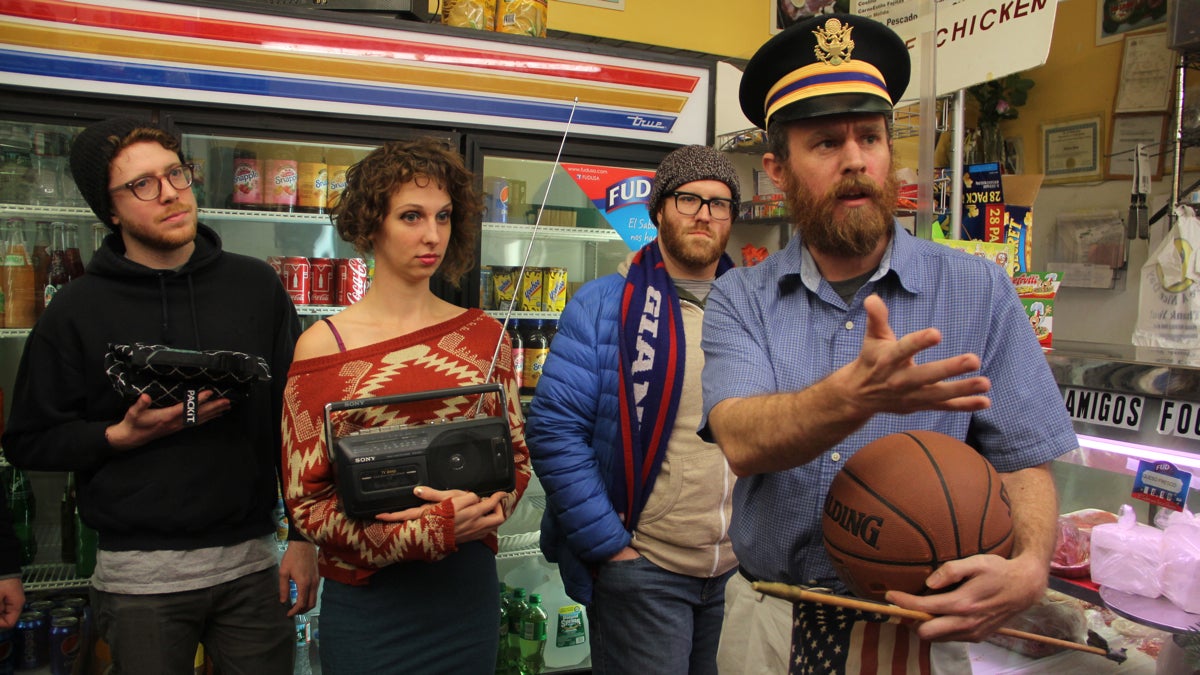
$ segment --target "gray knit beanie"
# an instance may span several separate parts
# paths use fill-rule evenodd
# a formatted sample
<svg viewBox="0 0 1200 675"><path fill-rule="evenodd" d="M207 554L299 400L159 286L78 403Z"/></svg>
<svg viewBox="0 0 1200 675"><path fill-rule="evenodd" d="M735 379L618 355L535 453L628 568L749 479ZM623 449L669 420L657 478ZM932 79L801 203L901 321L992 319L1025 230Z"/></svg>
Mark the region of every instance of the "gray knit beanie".
<svg viewBox="0 0 1200 675"><path fill-rule="evenodd" d="M679 148L668 154L661 162L657 170L649 198L648 209L651 220L657 226L657 214L663 200L681 185L700 180L715 180L723 182L730 188L734 204L732 219L736 220L740 199L740 186L736 169L725 155L707 146L692 145Z"/></svg>
<svg viewBox="0 0 1200 675"><path fill-rule="evenodd" d="M80 193L102 223L115 232L117 228L112 221L112 204L109 190L110 166L123 139L136 129L157 127L154 123L134 118L115 118L92 124L79 133L72 144L69 163L72 175Z"/></svg>

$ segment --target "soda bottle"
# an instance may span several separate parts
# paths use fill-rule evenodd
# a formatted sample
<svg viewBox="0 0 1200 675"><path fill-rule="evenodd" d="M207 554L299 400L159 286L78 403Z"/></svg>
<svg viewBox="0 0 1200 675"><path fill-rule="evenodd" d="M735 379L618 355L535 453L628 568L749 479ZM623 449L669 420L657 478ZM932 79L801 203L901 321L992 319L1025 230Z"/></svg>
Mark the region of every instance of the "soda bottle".
<svg viewBox="0 0 1200 675"><path fill-rule="evenodd" d="M62 206L60 183L63 178L61 148L62 143L57 132L39 129L34 131L33 154L33 204L53 207Z"/></svg>
<svg viewBox="0 0 1200 675"><path fill-rule="evenodd" d="M48 263L47 282L44 293L44 306L48 306L56 293L70 281L69 270L66 255L66 227L64 222L55 222L51 223L52 233L51 242L48 252L49 261Z"/></svg>
<svg viewBox="0 0 1200 675"><path fill-rule="evenodd" d="M3 269L5 298L4 309L4 326L8 328L27 328L32 327L37 317L34 295L35 286L34 269L26 244L23 219L13 218L7 222L9 234Z"/></svg>
<svg viewBox="0 0 1200 675"><path fill-rule="evenodd" d="M323 148L312 145L305 145L300 148L298 155L298 194L296 211L321 214L326 212L329 177Z"/></svg>
<svg viewBox="0 0 1200 675"><path fill-rule="evenodd" d="M33 248L31 259L34 269L34 292L35 314L39 318L45 306L45 289L47 284L49 265L50 225L49 221L37 221Z"/></svg>
<svg viewBox="0 0 1200 675"><path fill-rule="evenodd" d="M506 659L506 654L509 619L508 615L510 604L506 583L499 583L499 592L500 609L499 616L499 639L495 666L494 671L495 675L508 675L508 669Z"/></svg>
<svg viewBox="0 0 1200 675"><path fill-rule="evenodd" d="M524 367L524 341L518 326L519 322L515 320L510 320L507 325L506 330L511 342L512 348L512 365L517 385L520 389L523 385Z"/></svg>
<svg viewBox="0 0 1200 675"><path fill-rule="evenodd" d="M336 207L346 186L346 175L349 168L354 162L353 155L350 150L343 148L331 148L326 153L328 183L327 190L327 208L331 210Z"/></svg>
<svg viewBox="0 0 1200 675"><path fill-rule="evenodd" d="M7 253L10 236L10 226L6 223L0 226L0 329L5 326L4 320L6 301L8 290L6 282L6 274L4 274Z"/></svg>
<svg viewBox="0 0 1200 675"><path fill-rule="evenodd" d="M538 319L525 322L527 326L524 336L524 354L522 394L533 395L540 378L545 361L549 351L549 343L542 327L542 320Z"/></svg>
<svg viewBox="0 0 1200 675"><path fill-rule="evenodd" d="M93 241L92 252L94 253L102 248L104 240L109 233L108 229L103 223L97 222L92 225Z"/></svg>
<svg viewBox="0 0 1200 675"><path fill-rule="evenodd" d="M529 602L521 617L521 634L519 640L519 650L520 656L519 671L520 675L539 675L544 667L544 651L546 643L546 629L547 617L540 605L541 599L540 594L534 593L529 596Z"/></svg>
<svg viewBox="0 0 1200 675"><path fill-rule="evenodd" d="M10 510L12 514L14 531L19 543L21 564L25 566L33 563L37 553L37 541L34 529L36 514L36 508L33 500L31 485L27 476L22 470L12 466L9 474L8 489L8 495Z"/></svg>
<svg viewBox="0 0 1200 675"><path fill-rule="evenodd" d="M506 665L509 673L515 675L520 672L520 648L519 637L521 633L521 618L527 606L526 599L526 588L518 587L513 591L507 614L508 625Z"/></svg>
<svg viewBox="0 0 1200 675"><path fill-rule="evenodd" d="M75 530L76 493L74 472L68 472L60 507L61 562L72 564L76 562L77 534Z"/></svg>
<svg viewBox="0 0 1200 675"><path fill-rule="evenodd" d="M71 280L81 277L85 272L78 243L78 225L75 223L69 223L66 229L66 247L65 249L68 275Z"/></svg>
<svg viewBox="0 0 1200 675"><path fill-rule="evenodd" d="M261 208L263 200L262 177L262 170L255 143L246 141L237 144L234 149L233 158L233 172L232 203L234 208L251 209Z"/></svg>
<svg viewBox="0 0 1200 675"><path fill-rule="evenodd" d="M263 203L266 210L293 212L297 206L298 174L297 152L295 146L287 144L273 143L267 146L265 169L266 173L263 182Z"/></svg>

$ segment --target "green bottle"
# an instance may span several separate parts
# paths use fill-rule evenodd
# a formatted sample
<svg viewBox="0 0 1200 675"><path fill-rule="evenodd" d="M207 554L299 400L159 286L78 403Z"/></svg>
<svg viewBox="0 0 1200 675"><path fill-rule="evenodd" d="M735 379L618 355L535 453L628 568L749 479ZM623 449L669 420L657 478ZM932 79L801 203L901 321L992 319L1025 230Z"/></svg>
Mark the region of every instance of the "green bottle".
<svg viewBox="0 0 1200 675"><path fill-rule="evenodd" d="M506 658L506 667L509 675L517 675L520 671L520 649L519 638L521 634L521 617L527 607L526 598L526 588L518 587L513 591L508 610L508 628Z"/></svg>
<svg viewBox="0 0 1200 675"><path fill-rule="evenodd" d="M14 467L10 470L8 485L8 494L9 504L12 515L14 532L19 543L21 565L25 566L33 563L36 557L38 548L34 530L35 518L35 506L31 484L26 474L21 470Z"/></svg>
<svg viewBox="0 0 1200 675"><path fill-rule="evenodd" d="M92 576L96 564L97 532L81 520L77 508L75 514L76 550L75 570L77 577L88 578Z"/></svg>
<svg viewBox="0 0 1200 675"><path fill-rule="evenodd" d="M546 643L546 629L547 617L540 605L541 599L540 594L530 594L529 603L522 614L521 621L521 633L519 639L520 665L519 675L539 675L544 667L544 651Z"/></svg>
<svg viewBox="0 0 1200 675"><path fill-rule="evenodd" d="M507 652L507 638L509 630L509 619L508 614L510 603L506 584L502 582L499 585L499 599L500 603L499 620L499 639L495 667L494 671L495 675L508 675Z"/></svg>

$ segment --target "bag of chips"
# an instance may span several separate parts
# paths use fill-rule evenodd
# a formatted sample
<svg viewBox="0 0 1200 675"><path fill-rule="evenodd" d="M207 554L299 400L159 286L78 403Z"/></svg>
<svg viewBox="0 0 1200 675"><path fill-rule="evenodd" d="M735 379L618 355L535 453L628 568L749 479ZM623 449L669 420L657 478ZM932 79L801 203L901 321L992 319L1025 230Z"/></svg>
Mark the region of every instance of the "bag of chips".
<svg viewBox="0 0 1200 675"><path fill-rule="evenodd" d="M496 32L542 37L546 37L547 7L547 0L497 0L496 19Z"/></svg>

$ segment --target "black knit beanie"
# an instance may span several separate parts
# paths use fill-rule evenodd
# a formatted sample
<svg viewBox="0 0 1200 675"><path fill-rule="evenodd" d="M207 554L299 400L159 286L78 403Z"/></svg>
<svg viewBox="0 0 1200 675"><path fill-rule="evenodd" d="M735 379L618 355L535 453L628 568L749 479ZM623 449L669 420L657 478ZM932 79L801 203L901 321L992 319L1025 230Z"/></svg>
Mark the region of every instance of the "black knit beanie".
<svg viewBox="0 0 1200 675"><path fill-rule="evenodd" d="M115 156L120 143L127 135L139 128L156 128L154 124L145 120L130 118L115 118L96 123L84 129L74 140L70 154L70 169L79 191L101 222L115 232L117 227L112 221L112 206L109 186L111 162Z"/></svg>
<svg viewBox="0 0 1200 675"><path fill-rule="evenodd" d="M658 226L657 215L662 202L669 194L685 183L702 180L715 180L723 182L730 188L734 205L732 218L736 219L740 198L740 185L735 167L725 155L707 146L691 145L674 150L664 158L657 169L649 199L648 208L651 221Z"/></svg>

